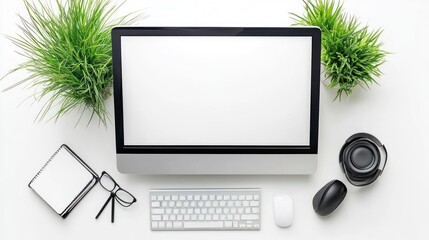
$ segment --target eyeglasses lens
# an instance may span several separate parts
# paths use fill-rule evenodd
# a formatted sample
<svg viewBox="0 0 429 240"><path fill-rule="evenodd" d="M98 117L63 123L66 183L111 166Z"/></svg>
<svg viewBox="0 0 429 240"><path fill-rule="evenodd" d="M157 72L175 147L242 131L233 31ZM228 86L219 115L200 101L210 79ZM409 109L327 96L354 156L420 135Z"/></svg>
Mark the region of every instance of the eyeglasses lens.
<svg viewBox="0 0 429 240"><path fill-rule="evenodd" d="M129 193L121 189L119 189L116 193L117 198L125 205L128 206L132 204L134 200L134 197Z"/></svg>
<svg viewBox="0 0 429 240"><path fill-rule="evenodd" d="M100 183L102 187L108 191L112 191L115 187L116 184L115 183L108 175L104 174L103 174L100 179Z"/></svg>

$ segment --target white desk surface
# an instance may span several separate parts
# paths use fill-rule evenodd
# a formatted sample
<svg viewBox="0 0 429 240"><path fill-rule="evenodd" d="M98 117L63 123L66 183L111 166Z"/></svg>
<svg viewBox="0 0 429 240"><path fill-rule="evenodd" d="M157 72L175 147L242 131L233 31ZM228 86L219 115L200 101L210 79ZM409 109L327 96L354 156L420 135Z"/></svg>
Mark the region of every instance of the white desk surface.
<svg viewBox="0 0 429 240"><path fill-rule="evenodd" d="M374 85L371 91L356 89L350 99L342 102L332 102L335 93L321 86L319 149L319 166L315 175L307 176L159 176L124 175L116 171L114 129L113 122L106 128L95 123L87 127L84 121L75 128L76 114L70 114L57 122L37 123L32 122L42 103L21 102L33 93L33 89L24 90L20 88L0 93L0 239L118 239L331 239L428 239L429 189L428 185L429 171L428 145L429 121L429 83L427 76L429 50L427 46L429 22L425 13L429 5L425 0L398 1L366 0L356 1L346 0L344 4L346 9L374 28L382 26L385 30L382 36L386 50L393 52L382 67L384 74L379 80L380 86ZM260 187L262 191L262 231L176 232L151 232L149 228L148 189L164 187ZM117 206L115 224L110 223L110 209L104 212L97 221L93 218L109 195L97 185L71 213L65 221L56 215L27 185L30 180L61 143L66 143L99 173L105 169L123 186L137 196L138 202L128 209ZM141 25L212 26L287 26L291 24L288 12L302 12L302 1L260 0L205 1L189 0L176 1L158 0L146 1L128 0L123 10L145 9L148 17L142 21ZM363 188L356 188L348 184L337 163L339 149L348 136L361 131L373 133L387 146L390 158L384 173L374 185ZM331 216L323 218L314 213L311 205L312 197L321 186L335 178L345 182L349 190L346 199ZM289 229L281 229L275 226L273 221L272 198L276 193L288 193L293 196L296 213L294 223ZM17 33L18 13L24 13L23 2L2 0L0 4L0 33L9 35ZM5 37L0 37L0 76L23 60L12 51L16 49ZM24 75L16 73L0 83L2 89ZM112 97L108 101L108 109L113 113Z"/></svg>

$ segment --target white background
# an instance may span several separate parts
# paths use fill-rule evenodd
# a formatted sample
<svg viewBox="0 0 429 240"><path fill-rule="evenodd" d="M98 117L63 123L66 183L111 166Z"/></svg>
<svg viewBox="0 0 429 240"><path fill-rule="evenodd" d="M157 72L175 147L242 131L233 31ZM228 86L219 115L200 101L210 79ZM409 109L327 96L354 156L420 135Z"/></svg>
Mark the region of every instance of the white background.
<svg viewBox="0 0 429 240"><path fill-rule="evenodd" d="M429 160L427 151L429 127L429 101L427 73L429 51L427 47L429 23L426 12L429 6L426 0L395 1L381 0L366 0L356 1L346 0L344 6L350 13L358 15L361 21L375 28L384 27L382 39L385 43L384 48L392 53L382 68L384 74L379 80L380 86L374 85L371 91L356 89L350 98L341 102L332 102L335 93L322 86L320 109L319 166L315 175L307 176L158 176L123 175L116 170L113 122L107 128L93 124L87 127L84 122L75 127L78 114L71 114L57 122L37 123L32 122L43 103L21 102L33 93L33 89L24 90L20 88L0 94L0 239L128 239L350 239L428 239ZM148 218L148 189L161 187L262 187L262 230L257 232L150 232ZM98 172L106 170L125 188L137 196L138 202L128 209L117 207L115 224L109 222L109 211L104 212L97 221L93 219L109 195L99 186L95 187L72 212L67 219L63 220L44 204L26 185L29 181L61 143L66 143ZM292 23L287 12L302 12L302 2L298 0L281 1L273 0L231 0L145 1L129 0L124 6L125 11L146 8L147 18L141 22L145 25L268 26L288 26ZM390 158L384 173L374 185L364 188L356 188L347 183L348 195L341 205L330 217L321 218L312 211L311 200L316 191L331 179L337 178L346 182L337 163L338 152L344 140L352 134L361 131L373 133L387 146ZM280 229L273 224L272 199L276 193L290 193L295 201L295 222L289 229ZM22 2L1 0L0 9L0 33L5 34L15 34L18 30L15 24L19 21L15 13L24 13ZM9 41L0 37L0 74L4 73L18 64L22 59L14 53L15 49ZM0 83L3 88L24 76L17 74ZM113 112L112 98L108 100L108 108Z"/></svg>
<svg viewBox="0 0 429 240"><path fill-rule="evenodd" d="M204 37L122 37L121 43L122 77L124 124L124 145L294 145L309 146L310 126L311 60L312 42L311 37Z"/></svg>

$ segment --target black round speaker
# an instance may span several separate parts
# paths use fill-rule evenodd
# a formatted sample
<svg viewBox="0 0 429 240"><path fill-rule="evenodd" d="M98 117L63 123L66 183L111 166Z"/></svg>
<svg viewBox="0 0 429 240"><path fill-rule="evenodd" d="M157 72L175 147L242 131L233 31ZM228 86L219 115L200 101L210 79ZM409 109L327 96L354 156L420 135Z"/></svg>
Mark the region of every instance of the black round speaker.
<svg viewBox="0 0 429 240"><path fill-rule="evenodd" d="M370 184L376 180L380 176L384 169L387 162L387 149L377 138L370 134L366 133L357 133L348 138L341 149L339 157L339 163L349 182L356 186L365 186Z"/></svg>

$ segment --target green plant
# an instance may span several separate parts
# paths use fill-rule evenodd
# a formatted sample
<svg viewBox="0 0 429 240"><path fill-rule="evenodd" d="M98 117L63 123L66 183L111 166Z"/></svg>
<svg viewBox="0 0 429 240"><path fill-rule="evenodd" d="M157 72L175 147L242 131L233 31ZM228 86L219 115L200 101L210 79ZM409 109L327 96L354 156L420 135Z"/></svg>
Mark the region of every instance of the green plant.
<svg viewBox="0 0 429 240"><path fill-rule="evenodd" d="M106 124L108 113L105 106L105 99L111 95L113 81L110 31L114 26L130 24L136 20L138 15L130 14L117 18L113 18L114 14L121 5L114 5L108 0L56 0L54 4L39 2L35 3L23 0L29 17L29 21L20 15L21 22L19 28L21 33L14 37L8 37L13 43L19 47L26 61L19 65L9 73L26 69L30 76L15 83L6 90L24 83L31 87L36 87L35 96L37 100L47 96L46 102L35 119L42 120L54 105L57 110L52 118L57 119L75 108L82 112L79 121L86 109L92 111L88 125L96 114L102 123Z"/></svg>
<svg viewBox="0 0 429 240"><path fill-rule="evenodd" d="M292 13L292 17L295 21L294 25L317 26L322 30L322 46L321 61L325 69L325 75L330 81L328 85L329 88L338 88L336 98L340 100L344 92L348 96L352 93L352 89L357 85L369 89L371 84L376 82L375 77L380 77L382 73L378 67L385 62L385 56L389 53L381 49L382 43L378 41L382 31L381 29L370 31L368 26L361 26L356 17L344 13L343 4L334 0L310 0L304 3L304 8L305 12L302 16Z"/></svg>

